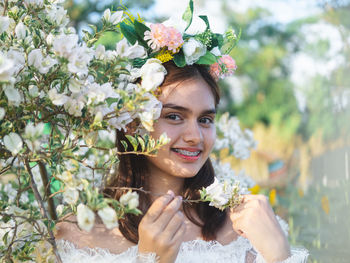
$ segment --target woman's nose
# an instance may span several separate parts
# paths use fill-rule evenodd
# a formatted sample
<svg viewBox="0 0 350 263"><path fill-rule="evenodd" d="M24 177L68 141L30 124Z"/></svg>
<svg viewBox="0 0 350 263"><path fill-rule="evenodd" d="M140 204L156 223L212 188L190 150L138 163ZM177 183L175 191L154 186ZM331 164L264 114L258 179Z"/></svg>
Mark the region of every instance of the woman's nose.
<svg viewBox="0 0 350 263"><path fill-rule="evenodd" d="M183 140L187 143L194 145L196 145L203 141L203 137L202 132L200 127L197 121L189 121L183 131Z"/></svg>

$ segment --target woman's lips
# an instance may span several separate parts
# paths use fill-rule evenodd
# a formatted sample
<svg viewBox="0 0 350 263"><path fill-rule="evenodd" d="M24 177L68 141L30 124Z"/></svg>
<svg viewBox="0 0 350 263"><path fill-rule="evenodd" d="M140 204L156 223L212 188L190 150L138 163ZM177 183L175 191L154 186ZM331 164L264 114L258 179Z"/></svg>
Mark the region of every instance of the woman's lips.
<svg viewBox="0 0 350 263"><path fill-rule="evenodd" d="M198 160L201 154L201 150L193 148L189 149L190 148L183 149L185 148L172 148L171 150L178 156L182 158L183 159L190 161L194 161Z"/></svg>

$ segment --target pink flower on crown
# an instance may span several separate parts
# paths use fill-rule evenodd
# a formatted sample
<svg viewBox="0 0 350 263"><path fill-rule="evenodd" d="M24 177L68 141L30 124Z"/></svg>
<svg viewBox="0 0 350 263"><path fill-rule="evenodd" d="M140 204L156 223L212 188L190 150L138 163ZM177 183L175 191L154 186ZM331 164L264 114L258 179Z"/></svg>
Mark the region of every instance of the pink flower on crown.
<svg viewBox="0 0 350 263"><path fill-rule="evenodd" d="M176 29L173 27L169 27L167 28L168 32L168 36L169 36L167 45L168 49L169 50L173 52L173 53L177 53L178 49L179 48L183 45L184 41L183 41L181 33Z"/></svg>
<svg viewBox="0 0 350 263"><path fill-rule="evenodd" d="M217 80L220 78L222 79L223 78L233 74L235 71L237 67L235 60L230 56L228 55L223 55L222 57L218 59L218 62L211 65L210 68L210 72L213 77Z"/></svg>
<svg viewBox="0 0 350 263"><path fill-rule="evenodd" d="M152 24L150 25L151 29L151 31L146 31L144 34L144 39L153 50L158 50L163 47L167 45L168 41L168 33L167 26L166 28L163 24L157 23L159 24Z"/></svg>

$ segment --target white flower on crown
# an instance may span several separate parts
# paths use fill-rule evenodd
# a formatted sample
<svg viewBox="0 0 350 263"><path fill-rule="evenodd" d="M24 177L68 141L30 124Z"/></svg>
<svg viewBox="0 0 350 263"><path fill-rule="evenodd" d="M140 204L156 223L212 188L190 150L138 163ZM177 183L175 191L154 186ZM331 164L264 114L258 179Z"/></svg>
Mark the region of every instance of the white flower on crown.
<svg viewBox="0 0 350 263"><path fill-rule="evenodd" d="M191 65L198 61L201 56L205 55L205 54L207 50L205 45L199 41L194 38L190 38L184 43L182 48L185 56L185 60L187 65Z"/></svg>
<svg viewBox="0 0 350 263"><path fill-rule="evenodd" d="M79 204L77 208L77 216L78 226L82 229L88 232L90 232L94 224L95 220L95 215L94 213L90 208L83 204Z"/></svg>
<svg viewBox="0 0 350 263"><path fill-rule="evenodd" d="M143 46L139 45L137 41L136 42L134 45L130 46L128 42L124 37L123 39L116 44L116 52L119 57L124 58L132 59L139 58L145 58L147 55L146 49Z"/></svg>
<svg viewBox="0 0 350 263"><path fill-rule="evenodd" d="M119 23L123 20L123 11L117 11L112 14L111 13L110 9L107 9L104 11L103 18L104 19L109 22L115 25Z"/></svg>
<svg viewBox="0 0 350 263"><path fill-rule="evenodd" d="M140 71L141 79L142 79L141 83L141 87L147 91L153 91L157 88L163 83L165 75L167 74L167 72L161 61L157 59L153 58L152 59L148 59L146 63L141 67Z"/></svg>
<svg viewBox="0 0 350 263"><path fill-rule="evenodd" d="M105 57L105 52L106 54L105 47L105 46L101 44L99 44L95 50L94 56L96 59L103 60Z"/></svg>
<svg viewBox="0 0 350 263"><path fill-rule="evenodd" d="M99 216L102 220L107 229L112 229L116 227L118 227L118 220L116 212L114 209L108 206L101 209L97 212Z"/></svg>

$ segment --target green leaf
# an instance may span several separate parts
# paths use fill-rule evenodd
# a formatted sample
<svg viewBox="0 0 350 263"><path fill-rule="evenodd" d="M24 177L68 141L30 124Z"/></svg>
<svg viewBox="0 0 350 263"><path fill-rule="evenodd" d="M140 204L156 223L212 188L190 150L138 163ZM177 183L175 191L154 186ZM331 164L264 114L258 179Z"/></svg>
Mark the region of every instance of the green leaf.
<svg viewBox="0 0 350 263"><path fill-rule="evenodd" d="M121 139L121 143L123 146L125 151L129 150L128 149L128 145L126 141L122 140Z"/></svg>
<svg viewBox="0 0 350 263"><path fill-rule="evenodd" d="M223 35L219 34L213 34L212 37L213 37L212 40L212 47L216 47L216 46L220 48L221 48L224 42L224 40Z"/></svg>
<svg viewBox="0 0 350 263"><path fill-rule="evenodd" d="M210 25L209 22L208 17L204 15L200 15L199 18L201 18L205 23L207 27L206 26L206 30L210 29Z"/></svg>
<svg viewBox="0 0 350 263"><path fill-rule="evenodd" d="M182 18L186 23L187 21L187 25L185 31L188 29L192 22L193 16L193 0L190 0L189 3L189 4L184 13L182 17Z"/></svg>
<svg viewBox="0 0 350 263"><path fill-rule="evenodd" d="M175 66L182 67L186 66L186 64L185 57L182 50L179 51L181 52L179 52L174 55L174 59L173 59L175 64L177 65Z"/></svg>
<svg viewBox="0 0 350 263"><path fill-rule="evenodd" d="M138 143L137 139L132 136L128 135L125 135L126 137L132 145L134 149L134 151L137 151Z"/></svg>
<svg viewBox="0 0 350 263"><path fill-rule="evenodd" d="M138 37L144 41L143 38L144 40L144 35L145 31L150 31L151 29L144 24L136 20L134 22L135 30L138 36Z"/></svg>
<svg viewBox="0 0 350 263"><path fill-rule="evenodd" d="M145 143L142 137L138 136L137 139L139 143L141 146L142 153L145 149Z"/></svg>
<svg viewBox="0 0 350 263"><path fill-rule="evenodd" d="M120 23L120 27L121 31L124 36L128 41L130 43L133 45L135 44L138 39L138 36L136 32L134 27L126 24L127 23Z"/></svg>
<svg viewBox="0 0 350 263"><path fill-rule="evenodd" d="M106 101L109 107L110 107L112 103L120 101L119 100L119 98L107 98Z"/></svg>
<svg viewBox="0 0 350 263"><path fill-rule="evenodd" d="M213 64L217 62L216 56L209 51L207 51L206 54L199 58L199 59L196 63L196 64L209 65Z"/></svg>

